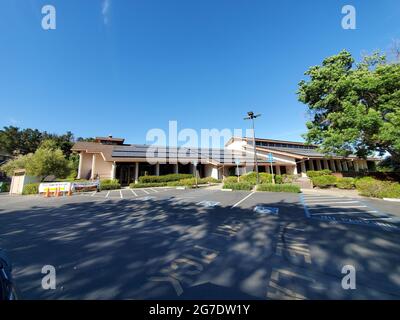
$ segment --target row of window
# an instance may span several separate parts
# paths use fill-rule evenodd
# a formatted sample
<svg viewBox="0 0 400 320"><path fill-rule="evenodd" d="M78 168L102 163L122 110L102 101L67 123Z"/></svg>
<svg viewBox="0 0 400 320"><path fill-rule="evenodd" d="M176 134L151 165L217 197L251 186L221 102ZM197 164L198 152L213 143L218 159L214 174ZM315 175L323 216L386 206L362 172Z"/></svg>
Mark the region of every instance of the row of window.
<svg viewBox="0 0 400 320"><path fill-rule="evenodd" d="M295 144L279 143L266 142L256 141L256 145L260 146L269 147L279 147L288 148L307 149L316 149L316 147L314 146L299 145Z"/></svg>

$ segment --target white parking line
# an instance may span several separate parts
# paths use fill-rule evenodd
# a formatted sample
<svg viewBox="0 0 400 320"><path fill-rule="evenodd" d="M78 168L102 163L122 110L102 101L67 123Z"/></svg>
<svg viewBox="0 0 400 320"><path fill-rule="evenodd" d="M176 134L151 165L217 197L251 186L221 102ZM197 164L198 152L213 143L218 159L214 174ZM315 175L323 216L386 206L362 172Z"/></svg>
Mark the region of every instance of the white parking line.
<svg viewBox="0 0 400 320"><path fill-rule="evenodd" d="M254 191L252 192L248 195L233 205L232 208L234 208L244 201L255 193Z"/></svg>
<svg viewBox="0 0 400 320"><path fill-rule="evenodd" d="M149 189L156 193L159 192L159 191L153 188L151 188Z"/></svg>
<svg viewBox="0 0 400 320"><path fill-rule="evenodd" d="M371 213L378 213L378 211L350 211L346 212L345 211L341 212L333 212L319 213L315 213L311 214L312 216L317 215L343 215L350 214Z"/></svg>
<svg viewBox="0 0 400 320"><path fill-rule="evenodd" d="M123 199L122 191L120 189L119 191L121 200L122 199Z"/></svg>
<svg viewBox="0 0 400 320"><path fill-rule="evenodd" d="M341 201L327 202L321 201L323 202L311 202L313 203L307 202L309 205L316 205L320 204L324 205L329 204L342 204L357 203L361 203L358 201Z"/></svg>
<svg viewBox="0 0 400 320"><path fill-rule="evenodd" d="M137 196L136 192L131 189L130 189L134 196Z"/></svg>
<svg viewBox="0 0 400 320"><path fill-rule="evenodd" d="M146 193L146 194L150 194L147 190L143 189L139 189L142 191Z"/></svg>
<svg viewBox="0 0 400 320"><path fill-rule="evenodd" d="M338 208L342 209L353 208L364 208L368 207L364 205L361 205L357 206L328 206L312 207L307 208L310 210L318 210L326 208Z"/></svg>
<svg viewBox="0 0 400 320"><path fill-rule="evenodd" d="M108 191L105 197L108 198L108 197L110 193L110 191Z"/></svg>
<svg viewBox="0 0 400 320"><path fill-rule="evenodd" d="M96 195L97 191L95 191L90 195L92 196Z"/></svg>

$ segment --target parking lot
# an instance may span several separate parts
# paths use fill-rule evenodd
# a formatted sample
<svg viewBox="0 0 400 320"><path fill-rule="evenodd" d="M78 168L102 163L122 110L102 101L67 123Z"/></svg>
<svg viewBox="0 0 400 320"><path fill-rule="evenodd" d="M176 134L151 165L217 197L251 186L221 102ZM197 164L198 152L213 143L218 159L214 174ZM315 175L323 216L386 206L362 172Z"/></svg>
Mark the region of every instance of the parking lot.
<svg viewBox="0 0 400 320"><path fill-rule="evenodd" d="M160 188L91 192L70 197L48 198L37 196L0 196L0 246L8 251L15 267L15 278L24 298L31 299L298 299L400 299L400 211L397 204L388 204L378 201L305 194L245 192L230 192L206 189L184 190ZM57 285L55 290L44 290L41 285L43 275L41 271L44 265L55 266ZM352 265L356 269L356 290L343 290L341 283L344 276L341 272L344 265Z"/></svg>

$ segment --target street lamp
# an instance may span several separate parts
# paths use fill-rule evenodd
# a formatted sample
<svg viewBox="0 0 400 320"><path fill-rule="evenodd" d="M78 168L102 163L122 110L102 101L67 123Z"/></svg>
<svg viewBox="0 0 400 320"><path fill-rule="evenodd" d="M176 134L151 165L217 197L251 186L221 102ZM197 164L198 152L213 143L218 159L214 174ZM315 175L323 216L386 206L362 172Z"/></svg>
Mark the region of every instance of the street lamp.
<svg viewBox="0 0 400 320"><path fill-rule="evenodd" d="M257 186L259 183L259 179L258 164L256 150L255 138L254 119L259 117L262 115L260 114L255 115L254 112L250 111L248 113L247 111L248 117L244 118L244 120L252 120L253 139L254 154L255 172L256 172Z"/></svg>

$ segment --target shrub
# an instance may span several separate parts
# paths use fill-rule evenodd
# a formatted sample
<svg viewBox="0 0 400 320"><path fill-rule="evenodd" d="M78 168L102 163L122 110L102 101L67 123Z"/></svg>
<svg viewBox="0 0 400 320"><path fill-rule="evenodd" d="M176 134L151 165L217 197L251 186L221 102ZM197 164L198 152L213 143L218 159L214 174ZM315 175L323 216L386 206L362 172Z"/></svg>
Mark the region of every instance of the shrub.
<svg viewBox="0 0 400 320"><path fill-rule="evenodd" d="M313 171L307 171L307 176L311 179L315 177L326 176L328 176L332 174L332 171L327 169L323 169L325 170Z"/></svg>
<svg viewBox="0 0 400 320"><path fill-rule="evenodd" d="M284 192L299 193L300 191L300 187L296 185L288 184L261 184L257 186L257 191L276 192Z"/></svg>
<svg viewBox="0 0 400 320"><path fill-rule="evenodd" d="M377 180L371 177L365 177L356 180L355 184L358 191L360 195L371 197L382 198L400 198L400 184L395 182L383 181Z"/></svg>
<svg viewBox="0 0 400 320"><path fill-rule="evenodd" d="M223 188L224 189L241 190L247 190L249 191L253 189L254 186L255 185L247 182L241 182L237 183L237 182L235 183L224 183Z"/></svg>
<svg viewBox="0 0 400 320"><path fill-rule="evenodd" d="M120 183L115 179L109 179L105 180L101 180L100 183L100 189L103 190L107 190L120 189L121 187Z"/></svg>
<svg viewBox="0 0 400 320"><path fill-rule="evenodd" d="M143 176L139 177L139 182L142 183L157 183L164 182L179 181L179 180L192 178L194 176L191 174L166 174L168 175L154 176Z"/></svg>
<svg viewBox="0 0 400 320"><path fill-rule="evenodd" d="M277 184L281 184L283 183L283 179L282 175L275 175L275 183Z"/></svg>
<svg viewBox="0 0 400 320"><path fill-rule="evenodd" d="M296 180L297 177L294 175L286 174L284 174L280 177L282 177L282 183L291 183Z"/></svg>
<svg viewBox="0 0 400 320"><path fill-rule="evenodd" d="M337 179L337 177L330 175L324 175L320 176L317 176L312 178L312 182L314 186L321 188L327 188L331 186L335 186Z"/></svg>
<svg viewBox="0 0 400 320"><path fill-rule="evenodd" d="M218 183L221 181L212 177L206 177L204 178L199 178L198 180L198 184L217 183Z"/></svg>
<svg viewBox="0 0 400 320"><path fill-rule="evenodd" d="M138 188L155 187L160 187L167 186L167 183L165 182L162 182L158 183L132 183L128 186L131 188Z"/></svg>
<svg viewBox="0 0 400 320"><path fill-rule="evenodd" d="M342 189L354 189L355 187L355 180L352 178L344 177L346 178L337 178L337 180L336 184L337 188Z"/></svg>
<svg viewBox="0 0 400 320"><path fill-rule="evenodd" d="M23 191L22 194L25 195L34 194L38 194L39 192L39 183L30 183L32 184L27 184L23 187Z"/></svg>
<svg viewBox="0 0 400 320"><path fill-rule="evenodd" d="M191 187L195 185L196 183L196 181L194 177L186 179L182 179L178 181L172 181L167 183L168 186L182 186Z"/></svg>
<svg viewBox="0 0 400 320"><path fill-rule="evenodd" d="M240 182L245 182L250 183L255 185L257 181L257 176L255 172L252 172L247 174L240 176ZM272 183L272 175L273 174L261 172L263 173L259 173L260 182L261 184L266 183ZM275 177L275 182L278 183L282 183L283 181L282 176L278 175L274 175ZM235 176L236 180L237 182L237 179ZM233 180L232 178L232 182L234 182Z"/></svg>
<svg viewBox="0 0 400 320"><path fill-rule="evenodd" d="M225 177L224 182L225 183L237 183L238 181L238 180L237 176L227 176L229 177Z"/></svg>
<svg viewBox="0 0 400 320"><path fill-rule="evenodd" d="M8 192L9 190L9 184L5 182L0 182L0 192Z"/></svg>

